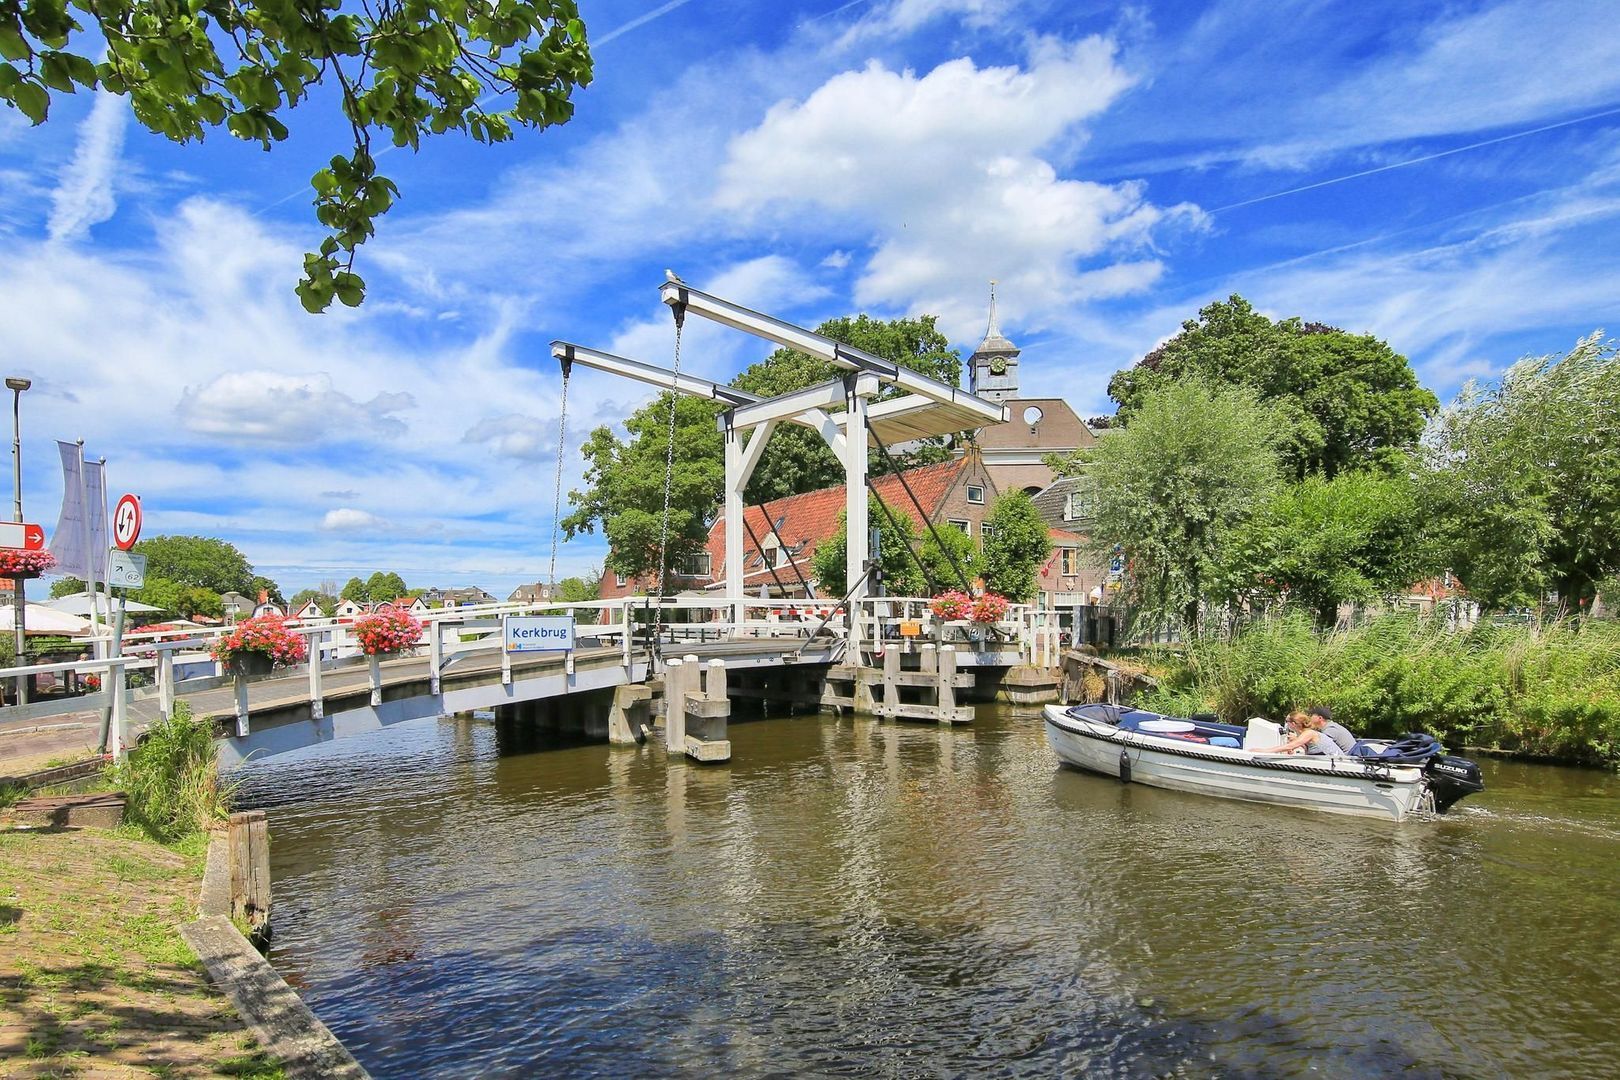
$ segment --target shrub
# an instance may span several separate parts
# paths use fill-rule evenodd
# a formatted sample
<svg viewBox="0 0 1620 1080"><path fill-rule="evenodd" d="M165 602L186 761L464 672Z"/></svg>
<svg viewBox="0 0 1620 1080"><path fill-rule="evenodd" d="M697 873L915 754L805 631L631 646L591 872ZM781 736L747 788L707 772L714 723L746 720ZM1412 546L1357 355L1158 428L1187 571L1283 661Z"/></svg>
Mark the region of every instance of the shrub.
<svg viewBox="0 0 1620 1080"><path fill-rule="evenodd" d="M111 768L109 779L128 794L126 818L154 839L169 844L204 830L227 817L233 787L220 785L213 735L206 721L194 719L189 704L177 701L171 717L152 724L139 746L130 752L125 762Z"/></svg>

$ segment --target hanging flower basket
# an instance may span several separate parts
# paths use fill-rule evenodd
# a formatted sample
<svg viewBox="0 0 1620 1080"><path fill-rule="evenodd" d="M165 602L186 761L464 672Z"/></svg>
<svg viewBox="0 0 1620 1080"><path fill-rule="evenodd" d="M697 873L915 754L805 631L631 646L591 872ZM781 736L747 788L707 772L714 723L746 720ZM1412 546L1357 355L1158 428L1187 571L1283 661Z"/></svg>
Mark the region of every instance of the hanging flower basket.
<svg viewBox="0 0 1620 1080"><path fill-rule="evenodd" d="M15 579L32 579L56 566L57 560L49 551L0 548L0 577Z"/></svg>
<svg viewBox="0 0 1620 1080"><path fill-rule="evenodd" d="M401 653L412 649L419 643L423 624L403 609L391 606L386 606L354 622L353 631L365 655L377 656Z"/></svg>
<svg viewBox="0 0 1620 1080"><path fill-rule="evenodd" d="M309 652L305 638L289 629L280 615L267 614L242 621L216 641L211 651L214 658L231 669L234 674L266 674L276 665L289 665L302 662Z"/></svg>
<svg viewBox="0 0 1620 1080"><path fill-rule="evenodd" d="M946 621L960 621L968 619L972 613L973 598L958 590L950 590L934 598L929 608L936 618Z"/></svg>

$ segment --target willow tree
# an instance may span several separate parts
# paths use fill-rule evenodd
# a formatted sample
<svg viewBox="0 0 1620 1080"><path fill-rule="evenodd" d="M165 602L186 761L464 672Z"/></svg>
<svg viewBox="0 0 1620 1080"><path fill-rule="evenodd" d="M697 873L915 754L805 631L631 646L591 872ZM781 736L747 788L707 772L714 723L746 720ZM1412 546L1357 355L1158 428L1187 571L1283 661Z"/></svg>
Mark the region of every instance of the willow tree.
<svg viewBox="0 0 1620 1080"><path fill-rule="evenodd" d="M1202 604L1230 600L1253 576L1253 568L1242 564L1242 537L1281 480L1275 414L1251 388L1215 383L1197 376L1161 385L1144 395L1122 430L1103 439L1089 452L1085 470L1093 489L1095 513L1087 543L1092 555L1109 560L1117 550L1126 558L1128 595L1141 617L1179 620L1192 634L1198 631Z"/></svg>

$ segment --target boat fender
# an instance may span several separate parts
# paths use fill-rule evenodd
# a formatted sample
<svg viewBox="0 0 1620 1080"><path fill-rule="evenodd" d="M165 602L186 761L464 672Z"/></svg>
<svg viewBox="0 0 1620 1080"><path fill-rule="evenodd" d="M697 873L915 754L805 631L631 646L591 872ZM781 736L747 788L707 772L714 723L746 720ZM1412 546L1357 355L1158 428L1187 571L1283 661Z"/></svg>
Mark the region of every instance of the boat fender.
<svg viewBox="0 0 1620 1080"><path fill-rule="evenodd" d="M1119 777L1122 783L1130 783L1132 780L1131 769L1131 763L1128 752L1122 750L1119 759Z"/></svg>

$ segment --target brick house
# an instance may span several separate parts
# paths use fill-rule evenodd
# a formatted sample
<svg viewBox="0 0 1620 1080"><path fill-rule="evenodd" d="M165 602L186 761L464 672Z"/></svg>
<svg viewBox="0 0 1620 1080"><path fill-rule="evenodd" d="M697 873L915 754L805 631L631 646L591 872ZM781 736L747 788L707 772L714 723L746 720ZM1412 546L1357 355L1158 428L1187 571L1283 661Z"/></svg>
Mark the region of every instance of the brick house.
<svg viewBox="0 0 1620 1080"><path fill-rule="evenodd" d="M743 544L745 593L757 596L763 587L773 596L804 597L804 582L814 582L811 566L817 546L836 535L845 505L845 487L840 485L782 498L760 507L746 507ZM957 527L979 542L983 539L985 518L998 493L977 452L971 449L961 458L904 471L903 476L934 527ZM665 589L672 594L687 591L724 591L725 524L722 518L711 526L705 548L673 567ZM921 516L896 475L891 474L872 480L876 495L896 514L906 513L919 535L926 532ZM603 575L600 596L608 599L650 591L657 583L650 574L633 579L609 571ZM881 513L874 504L868 513L875 522Z"/></svg>
<svg viewBox="0 0 1620 1080"><path fill-rule="evenodd" d="M1091 514L1088 482L1082 477L1059 478L1033 497L1036 510L1048 526L1053 545L1053 553L1038 575L1042 606L1064 608L1079 604L1104 602L1108 595L1108 568L1084 551Z"/></svg>

